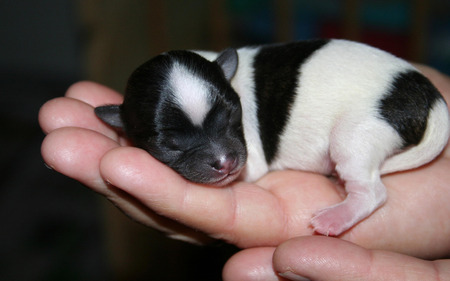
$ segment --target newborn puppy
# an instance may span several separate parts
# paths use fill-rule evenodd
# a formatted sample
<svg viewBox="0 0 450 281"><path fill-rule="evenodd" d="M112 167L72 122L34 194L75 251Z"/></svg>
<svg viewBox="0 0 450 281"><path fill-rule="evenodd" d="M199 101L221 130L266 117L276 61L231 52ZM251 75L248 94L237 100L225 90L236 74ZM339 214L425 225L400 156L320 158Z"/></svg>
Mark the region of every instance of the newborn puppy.
<svg viewBox="0 0 450 281"><path fill-rule="evenodd" d="M142 148L189 180L212 185L226 185L241 175L243 180L254 181L271 170L292 169L308 171L329 175L336 172L345 183L347 197L343 202L317 212L311 221L314 230L325 235L339 235L369 215L386 201L386 190L379 175L418 167L434 159L446 145L449 135L449 115L445 101L433 85L411 65L383 51L358 43L341 40L311 40L299 42L228 49L219 54L199 51L171 51L155 57L138 68L129 79L123 104L98 107L94 110L102 120L114 127L122 128L135 145Z"/></svg>

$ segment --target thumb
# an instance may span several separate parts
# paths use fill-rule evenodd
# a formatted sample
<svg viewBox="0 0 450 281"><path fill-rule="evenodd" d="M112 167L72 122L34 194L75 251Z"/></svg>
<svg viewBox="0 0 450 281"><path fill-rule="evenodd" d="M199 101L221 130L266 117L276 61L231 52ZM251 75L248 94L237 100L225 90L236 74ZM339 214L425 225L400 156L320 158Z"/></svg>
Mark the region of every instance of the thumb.
<svg viewBox="0 0 450 281"><path fill-rule="evenodd" d="M318 236L310 236L308 237L300 237L289 240L278 247L274 253L273 260L274 269L283 277L290 280L327 280L331 281L336 280L450 280L450 260L427 261L404 255L392 252L366 249L349 242L335 238Z"/></svg>

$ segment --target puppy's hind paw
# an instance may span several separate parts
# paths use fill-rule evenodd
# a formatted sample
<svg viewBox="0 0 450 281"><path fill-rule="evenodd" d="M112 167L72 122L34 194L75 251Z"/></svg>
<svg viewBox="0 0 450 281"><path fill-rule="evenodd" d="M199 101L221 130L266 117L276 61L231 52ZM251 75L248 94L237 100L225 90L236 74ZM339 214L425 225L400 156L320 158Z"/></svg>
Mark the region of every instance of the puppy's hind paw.
<svg viewBox="0 0 450 281"><path fill-rule="evenodd" d="M323 235L330 236L338 236L345 231L352 227L354 223L352 222L354 218L351 213L350 215L345 208L342 208L342 205L339 205L323 209L317 212L311 220L311 224L315 232Z"/></svg>

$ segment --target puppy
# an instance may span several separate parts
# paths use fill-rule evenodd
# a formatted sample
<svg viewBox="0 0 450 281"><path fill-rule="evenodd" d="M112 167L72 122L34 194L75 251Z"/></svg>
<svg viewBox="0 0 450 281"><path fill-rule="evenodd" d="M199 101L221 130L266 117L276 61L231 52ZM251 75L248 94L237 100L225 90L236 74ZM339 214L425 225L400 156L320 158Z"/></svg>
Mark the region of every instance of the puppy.
<svg viewBox="0 0 450 281"><path fill-rule="evenodd" d="M317 212L311 221L314 230L320 234L337 236L368 216L385 202L387 194L379 175L415 168L431 161L442 151L449 138L449 115L445 101L435 87L410 64L383 51L358 43L342 40L319 40L228 49L219 54L199 51L173 51L161 54L140 66L130 77L123 104L102 106L95 109L96 114L105 122L124 131L135 145L142 148L189 180L195 182L216 185L227 185L240 175L243 180L254 181L271 170L292 169L308 171L329 175L336 172L345 183L347 197L343 202Z"/></svg>

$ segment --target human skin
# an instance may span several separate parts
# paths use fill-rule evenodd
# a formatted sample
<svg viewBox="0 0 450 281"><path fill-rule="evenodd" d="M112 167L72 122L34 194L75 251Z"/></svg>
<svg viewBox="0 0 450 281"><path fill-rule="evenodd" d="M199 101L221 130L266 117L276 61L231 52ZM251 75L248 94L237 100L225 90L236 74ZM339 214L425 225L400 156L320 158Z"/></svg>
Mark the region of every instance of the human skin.
<svg viewBox="0 0 450 281"><path fill-rule="evenodd" d="M341 186L334 180L321 175L297 171L285 171L271 172L254 183L236 182L226 187L212 187L189 182L142 150L130 146L125 138L99 120L93 112L93 108L100 105L121 103L123 98L120 94L99 84L88 82L79 82L67 90L66 96L48 101L40 110L39 121L43 130L47 135L42 144L42 155L47 165L57 171L77 180L110 200L132 218L148 226L161 230L171 237L205 244L212 239L220 239L244 249L258 247L275 247L295 237L314 235L309 221L315 211L340 202L345 196ZM363 248L395 252L420 258L433 259L445 256L450 252L450 206L448 202L450 195L450 152L448 145L441 155L431 163L416 169L384 176L383 180L388 190L388 201L372 215L339 237ZM450 82L449 78L425 66L418 66L443 94L446 100L450 101ZM225 270L233 270L228 264ZM273 252L276 248L265 248Z"/></svg>
<svg viewBox="0 0 450 281"><path fill-rule="evenodd" d="M335 238L319 236L305 236L291 239L276 247L259 247L242 250L228 261L223 270L223 280L228 281L245 280L249 281L254 280L325 280L329 281L342 280L430 280L450 280L450 260L441 260L429 261L390 251L367 249L347 241Z"/></svg>

